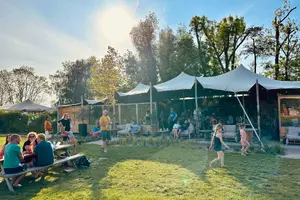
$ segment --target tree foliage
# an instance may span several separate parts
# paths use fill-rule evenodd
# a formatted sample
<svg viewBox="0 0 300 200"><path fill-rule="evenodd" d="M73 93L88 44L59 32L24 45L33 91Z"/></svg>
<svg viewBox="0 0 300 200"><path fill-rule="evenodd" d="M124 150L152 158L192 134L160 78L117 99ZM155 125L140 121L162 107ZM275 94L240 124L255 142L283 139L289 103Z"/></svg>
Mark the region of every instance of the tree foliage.
<svg viewBox="0 0 300 200"><path fill-rule="evenodd" d="M214 21L207 18L208 17L202 16L204 17L198 17L200 29L203 33L207 42L209 48L210 54L215 60L217 60L223 73L227 72L235 68L236 66L237 57L236 53L237 51L249 35L253 29L247 29L246 24L243 17L235 17L235 18L231 16L224 18L219 22Z"/></svg>
<svg viewBox="0 0 300 200"><path fill-rule="evenodd" d="M0 98L0 104L2 105L6 103L13 104L18 102L22 102L29 99L37 103L43 100L43 95L51 93L47 78L43 76L39 76L35 74L34 68L26 66L21 66L23 67L13 69L12 71L2 70L0 72L0 89L1 93Z"/></svg>
<svg viewBox="0 0 300 200"><path fill-rule="evenodd" d="M77 103L81 102L81 96L88 99L88 98L92 97L90 92L87 87L87 82L90 76L90 71L94 62L96 58L92 57L85 60L84 59L73 61L67 61L62 63L63 67L63 70L58 70L54 75L50 75L51 83L52 88L58 99L62 104L70 104Z"/></svg>
<svg viewBox="0 0 300 200"><path fill-rule="evenodd" d="M105 56L101 60L97 60L94 64L91 70L90 74L89 84L89 88L97 99L102 99L107 98L107 103L111 104L115 103L114 95L118 88L122 86L123 83L121 73L124 67L123 63L123 59L115 49L111 47L108 47L108 50Z"/></svg>
<svg viewBox="0 0 300 200"><path fill-rule="evenodd" d="M139 56L142 63L141 64L142 69L145 71L147 82L152 82L152 84L156 84L157 82L157 70L155 54L155 45L156 33L158 29L158 20L155 14L151 13L146 16L145 20L141 20L137 25L133 27L130 33L131 38L134 45L137 51Z"/></svg>

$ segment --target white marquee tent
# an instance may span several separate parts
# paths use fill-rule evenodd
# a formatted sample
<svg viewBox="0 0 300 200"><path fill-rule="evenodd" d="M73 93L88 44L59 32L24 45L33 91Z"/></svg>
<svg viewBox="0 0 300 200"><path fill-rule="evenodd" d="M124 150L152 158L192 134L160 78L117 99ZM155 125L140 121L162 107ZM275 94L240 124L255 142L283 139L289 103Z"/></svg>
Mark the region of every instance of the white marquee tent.
<svg viewBox="0 0 300 200"><path fill-rule="evenodd" d="M156 85L154 85L154 88L159 92L173 91L182 90L190 90L194 86L195 80L195 76L191 76L186 74L183 72L181 72L178 76L170 80L160 84Z"/></svg>
<svg viewBox="0 0 300 200"><path fill-rule="evenodd" d="M143 83L139 83L135 88L125 93L118 92L119 95L122 96L128 96L132 95L143 94L148 93L149 89L150 91L150 86L142 84Z"/></svg>

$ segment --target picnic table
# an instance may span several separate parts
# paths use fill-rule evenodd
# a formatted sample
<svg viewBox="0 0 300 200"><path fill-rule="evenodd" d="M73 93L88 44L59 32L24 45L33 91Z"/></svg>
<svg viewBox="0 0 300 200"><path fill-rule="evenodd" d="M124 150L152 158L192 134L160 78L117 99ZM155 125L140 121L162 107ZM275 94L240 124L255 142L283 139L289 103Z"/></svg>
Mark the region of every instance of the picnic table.
<svg viewBox="0 0 300 200"><path fill-rule="evenodd" d="M58 158L63 158L71 156L71 154L69 150L73 145L69 144L64 144L62 145L58 145L54 150L54 155ZM0 159L0 168L3 173L4 171L3 165L4 159L4 158ZM64 151L66 156L63 157L59 155L59 151L60 152L63 151ZM30 157L34 155L32 154L24 154L24 158L26 157Z"/></svg>

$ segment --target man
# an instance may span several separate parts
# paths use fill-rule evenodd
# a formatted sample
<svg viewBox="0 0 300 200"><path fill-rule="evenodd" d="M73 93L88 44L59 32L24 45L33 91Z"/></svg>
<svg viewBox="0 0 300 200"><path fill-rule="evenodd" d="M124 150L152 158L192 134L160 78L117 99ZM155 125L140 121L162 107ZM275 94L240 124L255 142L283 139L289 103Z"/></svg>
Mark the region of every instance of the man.
<svg viewBox="0 0 300 200"><path fill-rule="evenodd" d="M109 132L108 131L110 128L110 124L111 126L112 122L109 116L108 117L108 112L109 111L105 110L104 109L103 114L99 121L100 123L101 131L101 135L103 142L102 148L103 147L105 153L107 153L107 145L111 139L111 136Z"/></svg>
<svg viewBox="0 0 300 200"><path fill-rule="evenodd" d="M24 159L22 154L21 149L19 145L21 140L20 135L14 134L12 135L11 136L11 141L10 143L6 145L4 155L4 170L5 174L13 174L18 173L24 171L24 167L20 164L22 163L19 161ZM12 182L13 187L21 187L21 185L19 183L19 182L24 176L25 175L21 175L12 178Z"/></svg>
<svg viewBox="0 0 300 200"><path fill-rule="evenodd" d="M177 113L172 109L174 108L170 108L169 119L168 117L169 125L169 130L172 131L173 127L176 122L177 118Z"/></svg>
<svg viewBox="0 0 300 200"><path fill-rule="evenodd" d="M35 167L44 166L50 165L54 163L54 154L53 149L51 143L46 141L46 135L44 134L38 134L37 137L37 141L38 145L35 146L34 150L34 154L38 155L37 156L37 158L34 163L33 163Z"/></svg>

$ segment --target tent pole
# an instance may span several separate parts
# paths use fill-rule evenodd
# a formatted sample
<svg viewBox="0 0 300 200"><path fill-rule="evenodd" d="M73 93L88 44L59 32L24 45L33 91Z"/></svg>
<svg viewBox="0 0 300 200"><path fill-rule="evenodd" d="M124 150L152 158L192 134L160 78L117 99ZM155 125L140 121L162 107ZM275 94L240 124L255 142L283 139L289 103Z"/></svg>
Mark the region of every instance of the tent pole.
<svg viewBox="0 0 300 200"><path fill-rule="evenodd" d="M259 136L252 123L248 115L241 102L236 93L235 94L235 95L241 107L249 122L252 128L258 139L260 143L262 148L264 148L264 146Z"/></svg>
<svg viewBox="0 0 300 200"><path fill-rule="evenodd" d="M244 93L242 97L243 97L243 106L245 109L245 104ZM246 117L244 112L243 115L243 121L245 124Z"/></svg>
<svg viewBox="0 0 300 200"><path fill-rule="evenodd" d="M153 96L152 91L152 82L150 82L150 122L152 126L152 117L153 119L152 114L152 108L153 110L152 105L152 94Z"/></svg>
<svg viewBox="0 0 300 200"><path fill-rule="evenodd" d="M185 95L183 90L183 106L184 112L186 108L185 103Z"/></svg>
<svg viewBox="0 0 300 200"><path fill-rule="evenodd" d="M260 109L259 94L259 89L258 80L256 80L256 93L257 109L257 122L259 135L261 138L261 131L260 116Z"/></svg>
<svg viewBox="0 0 300 200"><path fill-rule="evenodd" d="M59 99L57 106L56 105L57 109L57 120L55 121L59 121L60 113L60 101ZM57 123L56 122L57 126L57 132L59 132L59 124Z"/></svg>
<svg viewBox="0 0 300 200"><path fill-rule="evenodd" d="M195 99L196 113L196 129L195 133L197 134L199 129L198 114L198 102L197 87L197 81L195 78Z"/></svg>

